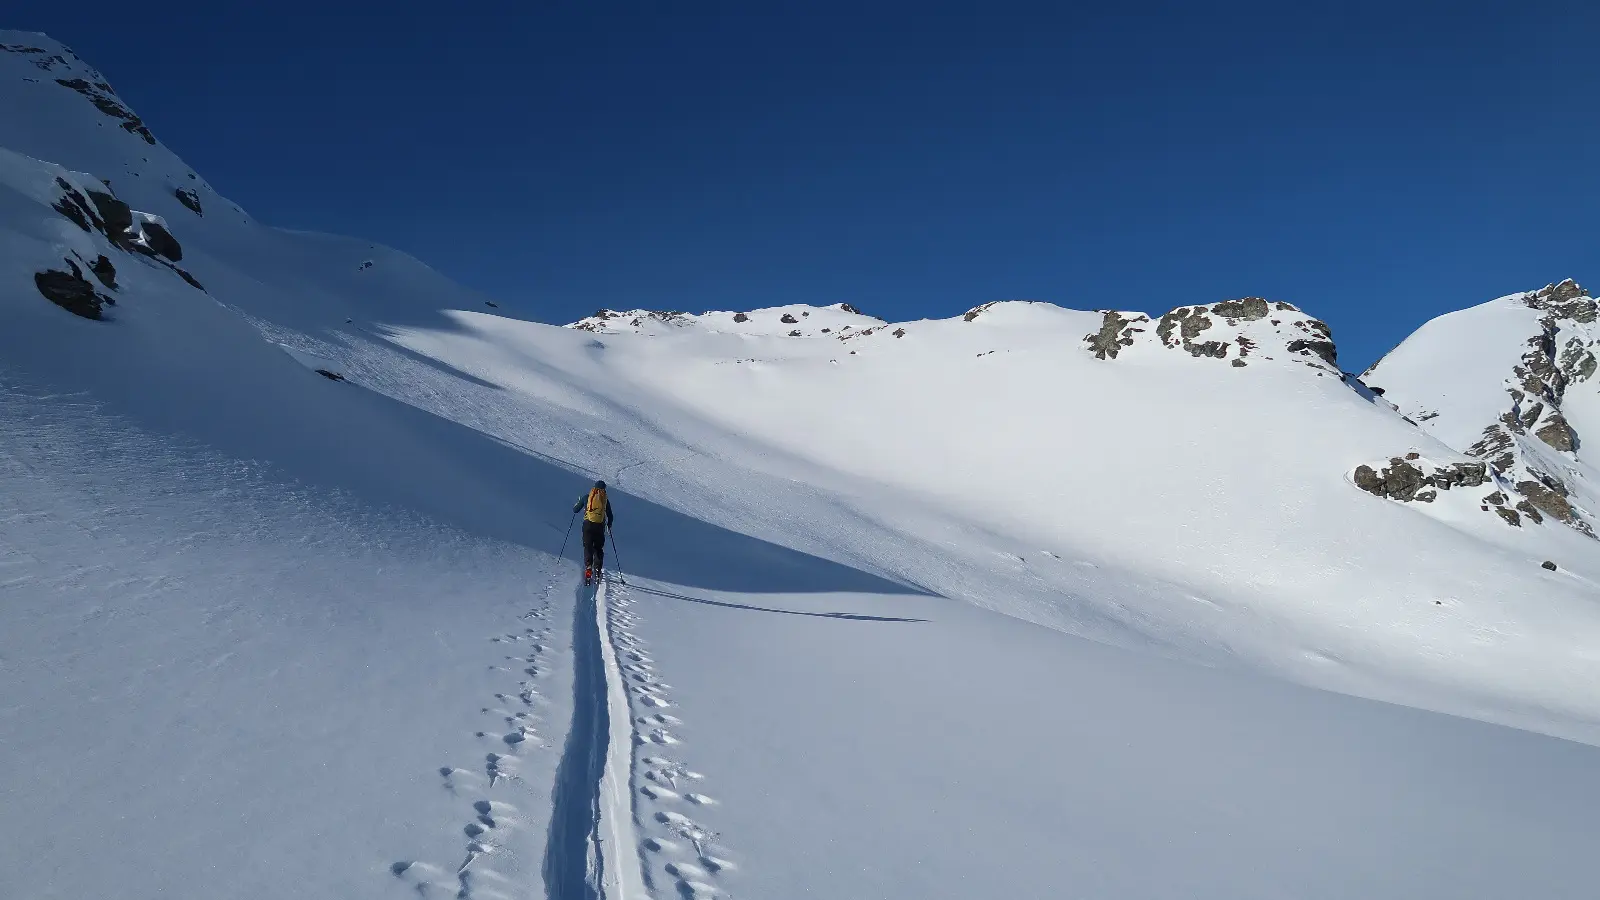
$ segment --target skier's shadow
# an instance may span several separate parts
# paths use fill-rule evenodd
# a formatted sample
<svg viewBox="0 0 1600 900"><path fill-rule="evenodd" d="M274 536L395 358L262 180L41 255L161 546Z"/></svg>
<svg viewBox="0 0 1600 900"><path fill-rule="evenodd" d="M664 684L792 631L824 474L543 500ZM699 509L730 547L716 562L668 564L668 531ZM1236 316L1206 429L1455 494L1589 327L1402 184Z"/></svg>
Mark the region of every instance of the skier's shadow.
<svg viewBox="0 0 1600 900"><path fill-rule="evenodd" d="M656 596L721 607L793 615L848 620L882 622L919 623L930 621L926 619L883 616L837 612L819 612L783 609L699 598L633 584L631 590Z"/></svg>

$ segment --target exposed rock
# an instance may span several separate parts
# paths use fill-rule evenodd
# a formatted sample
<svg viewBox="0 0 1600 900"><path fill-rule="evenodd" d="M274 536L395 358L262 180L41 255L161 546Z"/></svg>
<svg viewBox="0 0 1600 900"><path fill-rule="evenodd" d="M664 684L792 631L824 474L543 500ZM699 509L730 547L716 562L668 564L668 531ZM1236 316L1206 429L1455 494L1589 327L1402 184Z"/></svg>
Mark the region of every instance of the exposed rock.
<svg viewBox="0 0 1600 900"><path fill-rule="evenodd" d="M1491 425L1484 430L1483 437L1465 450L1467 455L1485 459L1498 471L1503 472L1509 471L1515 463L1514 439L1509 431L1500 425Z"/></svg>
<svg viewBox="0 0 1600 900"><path fill-rule="evenodd" d="M1420 458L1420 453L1415 451L1411 451L1406 454L1404 458L1407 460L1413 461Z"/></svg>
<svg viewBox="0 0 1600 900"><path fill-rule="evenodd" d="M82 271L71 259L64 260L71 271L51 270L34 274L36 287L45 298L74 314L88 319L99 320L103 318L103 305L113 301L97 292L91 283L83 278Z"/></svg>
<svg viewBox="0 0 1600 900"><path fill-rule="evenodd" d="M1404 502L1414 501L1433 502L1440 491L1448 491L1456 487L1482 485L1487 477L1486 466L1481 463L1457 463L1435 468L1431 475L1412 462L1420 460L1420 454L1412 452L1404 459L1395 457L1380 471L1369 465L1358 466L1352 473L1352 480L1358 488L1378 496Z"/></svg>
<svg viewBox="0 0 1600 900"><path fill-rule="evenodd" d="M1495 507L1494 511L1508 524L1515 527L1521 527L1520 515L1514 510L1503 507Z"/></svg>
<svg viewBox="0 0 1600 900"><path fill-rule="evenodd" d="M997 301L991 301L991 302L980 305L971 309L964 314L963 319L966 323L974 320L985 311L994 306Z"/></svg>
<svg viewBox="0 0 1600 900"><path fill-rule="evenodd" d="M1552 561L1547 561L1542 562L1541 567L1550 571L1558 571L1558 566Z"/></svg>
<svg viewBox="0 0 1600 900"><path fill-rule="evenodd" d="M364 271L373 268L374 264L373 260L367 260L362 262L357 271Z"/></svg>
<svg viewBox="0 0 1600 900"><path fill-rule="evenodd" d="M838 308L842 311L858 315L862 315L859 309L848 303L838 303Z"/></svg>
<svg viewBox="0 0 1600 900"><path fill-rule="evenodd" d="M1526 500L1522 500L1515 504L1515 509L1525 516L1530 519L1536 524L1541 524L1543 521L1543 517L1537 509Z"/></svg>
<svg viewBox="0 0 1600 900"><path fill-rule="evenodd" d="M79 93L88 99L103 114L119 120L120 127L132 134L136 134L152 146L157 142L140 118L116 99L110 89L110 85L103 82L92 83L80 78L75 79L57 79L57 83Z"/></svg>
<svg viewBox="0 0 1600 900"><path fill-rule="evenodd" d="M1447 485L1474 487L1484 484L1488 479L1487 466L1483 463L1458 462L1436 470L1433 476L1433 482L1440 487Z"/></svg>
<svg viewBox="0 0 1600 900"><path fill-rule="evenodd" d="M786 313L780 318L780 322L784 324L797 324L798 320L791 314Z"/></svg>
<svg viewBox="0 0 1600 900"><path fill-rule="evenodd" d="M1551 313L1556 319L1567 319L1586 324L1595 322L1597 318L1597 306L1587 291L1570 278L1557 284L1549 285L1524 297L1524 301L1528 307Z"/></svg>
<svg viewBox="0 0 1600 900"><path fill-rule="evenodd" d="M1296 339L1287 344L1286 349L1291 352L1314 354L1330 365L1337 366L1336 348L1332 340L1316 340Z"/></svg>
<svg viewBox="0 0 1600 900"><path fill-rule="evenodd" d="M787 336L794 337L798 337L802 336L802 332L798 329L796 329L789 332Z"/></svg>
<svg viewBox="0 0 1600 900"><path fill-rule="evenodd" d="M1217 303L1211 309L1212 313L1229 320L1229 324L1234 324L1238 321L1252 321L1267 317L1269 312L1268 303L1264 298L1251 297Z"/></svg>
<svg viewBox="0 0 1600 900"><path fill-rule="evenodd" d="M1571 525L1579 522L1577 514L1564 494L1538 481L1529 480L1518 482L1515 486L1516 491L1535 507L1559 521Z"/></svg>
<svg viewBox="0 0 1600 900"><path fill-rule="evenodd" d="M1248 364L1242 359L1237 358L1232 361L1231 365L1234 367L1244 367Z"/></svg>
<svg viewBox="0 0 1600 900"><path fill-rule="evenodd" d="M749 316L743 312L738 312L733 317L733 321L736 323L744 323L749 321Z"/></svg>
<svg viewBox="0 0 1600 900"><path fill-rule="evenodd" d="M1572 452L1577 449L1578 441L1576 434L1559 411L1551 414L1544 425L1534 432L1537 437L1555 450L1566 452Z"/></svg>
<svg viewBox="0 0 1600 900"><path fill-rule="evenodd" d="M1496 491L1483 498L1486 503L1495 506L1503 506L1507 501L1507 496L1502 492Z"/></svg>
<svg viewBox="0 0 1600 900"><path fill-rule="evenodd" d="M1186 348L1193 357L1202 357L1225 358L1230 344L1219 341L1207 341L1200 343L1186 343Z"/></svg>
<svg viewBox="0 0 1600 900"><path fill-rule="evenodd" d="M63 191L63 196L52 204L52 208L73 222L86 232L104 229L104 224L89 203L79 191L62 178L58 177L55 184Z"/></svg>
<svg viewBox="0 0 1600 900"><path fill-rule="evenodd" d="M1162 316L1157 326L1157 334L1164 345L1170 347L1184 346L1187 350L1191 341L1203 331L1212 327L1212 322L1204 307L1179 307ZM1174 331L1178 332L1178 337L1174 338Z"/></svg>
<svg viewBox="0 0 1600 900"><path fill-rule="evenodd" d="M127 232L132 226L133 222L132 212L128 204L108 193L89 190L86 195L93 203L108 237L114 237L118 234Z"/></svg>
<svg viewBox="0 0 1600 900"><path fill-rule="evenodd" d="M1394 458L1383 474L1387 495L1393 499L1407 501L1413 499L1418 491L1426 484L1431 483L1421 469L1399 458Z"/></svg>
<svg viewBox="0 0 1600 900"><path fill-rule="evenodd" d="M116 270L110 259L103 255L99 255L96 260L89 264L89 269L104 286L109 289L116 289Z"/></svg>
<svg viewBox="0 0 1600 900"><path fill-rule="evenodd" d="M892 333L895 338L903 338L907 333L905 329L901 328L898 328Z"/></svg>
<svg viewBox="0 0 1600 900"><path fill-rule="evenodd" d="M1381 496L1385 494L1383 479L1370 465L1359 465L1353 473L1353 481L1358 488L1373 494Z"/></svg>
<svg viewBox="0 0 1600 900"><path fill-rule="evenodd" d="M190 189L179 188L175 190L176 198L186 207L199 216L204 216L198 193ZM370 267L370 261L362 267Z"/></svg>
<svg viewBox="0 0 1600 900"><path fill-rule="evenodd" d="M1379 472L1366 465L1358 466L1353 475L1353 481L1359 488L1375 495L1405 502L1415 499L1418 491L1431 482L1422 470L1399 458L1393 458L1388 467Z"/></svg>
<svg viewBox="0 0 1600 900"><path fill-rule="evenodd" d="M326 369L318 368L315 372L330 380L338 382L347 381L343 375Z"/></svg>
<svg viewBox="0 0 1600 900"><path fill-rule="evenodd" d="M1125 314L1109 310L1104 312L1100 332L1085 335L1086 348L1099 359L1115 359L1122 348L1134 344L1134 334L1141 333L1146 329L1136 326L1149 324L1149 317L1139 313ZM982 310L988 307L983 306L968 313L966 318L969 322Z"/></svg>
<svg viewBox="0 0 1600 900"><path fill-rule="evenodd" d="M174 262L181 261L183 254L181 246L177 240L162 226L155 222L144 222L143 229L146 243L154 252L165 258Z"/></svg>
<svg viewBox="0 0 1600 900"><path fill-rule="evenodd" d="M177 273L186 283L198 290L206 292L204 287L196 279L183 269L176 266L172 266L173 271Z"/></svg>

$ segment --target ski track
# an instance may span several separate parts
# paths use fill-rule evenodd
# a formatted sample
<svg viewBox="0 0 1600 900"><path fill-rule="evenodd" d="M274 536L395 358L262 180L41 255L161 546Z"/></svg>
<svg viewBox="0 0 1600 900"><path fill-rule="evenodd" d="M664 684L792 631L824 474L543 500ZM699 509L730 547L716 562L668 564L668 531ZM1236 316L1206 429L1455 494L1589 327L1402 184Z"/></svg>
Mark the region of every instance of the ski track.
<svg viewBox="0 0 1600 900"><path fill-rule="evenodd" d="M469 767L443 766L438 769L445 790L462 801L463 852L459 861L447 866L412 860L395 862L389 870L422 897L453 897L464 900L501 900L528 895L535 888L493 866L497 859L516 862L516 853L506 839L523 829L518 807L504 798L511 788L523 786L519 771L522 754L550 746L540 731L544 698L537 684L545 675L552 628L549 618L556 578L551 576L540 603L521 617L516 630L490 636L487 640L502 651L487 669L505 677L509 686L492 694L493 703L479 710L494 722L473 734L482 760Z"/></svg>
<svg viewBox="0 0 1600 900"><path fill-rule="evenodd" d="M602 900L596 878L599 868L594 845L599 816L599 787L603 773L607 731L606 678L598 656L601 637L594 612L595 594L580 585L575 591L573 622L573 703L572 716L552 792L552 809L543 869L548 900Z"/></svg>
<svg viewBox="0 0 1600 900"><path fill-rule="evenodd" d="M634 758L634 821L649 821L669 837L649 837L636 844L645 882L653 896L665 895L667 885L687 900L725 900L731 896L726 882L735 866L717 834L689 813L718 804L714 798L700 791L704 776L676 758L663 755L663 748L684 744L677 731L684 721L665 710L671 709L670 686L658 677L654 661L635 629L639 619L630 611L635 602L625 582L610 583L607 593L611 642L631 715L631 754Z"/></svg>

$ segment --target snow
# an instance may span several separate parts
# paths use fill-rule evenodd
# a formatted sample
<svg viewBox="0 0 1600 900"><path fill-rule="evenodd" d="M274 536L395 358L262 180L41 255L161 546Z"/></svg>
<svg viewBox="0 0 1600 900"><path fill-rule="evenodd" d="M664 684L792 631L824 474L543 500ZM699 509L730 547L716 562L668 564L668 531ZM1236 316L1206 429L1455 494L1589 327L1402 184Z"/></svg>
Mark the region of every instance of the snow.
<svg viewBox="0 0 1600 900"><path fill-rule="evenodd" d="M1423 423L1445 443L1454 447L1468 447L1482 436L1483 426L1495 421L1508 404L1505 393L1505 381L1527 348L1520 342L1538 332L1539 312L1526 306L1518 293L1431 320L1374 366L1364 379L1368 385L1385 388L1385 397L1414 419L1437 413L1437 423L1430 418Z"/></svg>
<svg viewBox="0 0 1600 900"><path fill-rule="evenodd" d="M407 256L357 240L274 230L236 211L160 144L146 144L54 78L103 79L46 37L4 32L0 54L0 113L13 123L0 164L0 781L0 896L471 897L991 896L1238 897L1587 896L1600 788L1600 572L1591 540L1565 527L1507 529L1454 493L1425 508L1372 497L1349 483L1355 466L1410 451L1441 467L1469 457L1346 386L1336 370L1287 346L1310 326L1299 312L1201 331L1228 344L1227 359L1197 357L1160 341L1152 321L1116 359L1096 359L1083 344L1103 315L1024 301L979 307L974 317L888 324L829 304L674 317L624 314L561 328L483 312L486 302ZM165 220L201 289L52 211L58 176L81 189L104 177L141 221ZM81 320L41 298L31 276L75 253L114 259L119 283L105 321ZM572 565L571 504L594 477L607 479L618 514L610 582L585 592ZM1499 367L1485 345L1460 358L1436 354L1415 364L1418 383L1443 362ZM1480 322L1440 341L1470 343L1500 325ZM204 217L174 199L198 184ZM1236 368L1239 336L1257 348Z"/></svg>

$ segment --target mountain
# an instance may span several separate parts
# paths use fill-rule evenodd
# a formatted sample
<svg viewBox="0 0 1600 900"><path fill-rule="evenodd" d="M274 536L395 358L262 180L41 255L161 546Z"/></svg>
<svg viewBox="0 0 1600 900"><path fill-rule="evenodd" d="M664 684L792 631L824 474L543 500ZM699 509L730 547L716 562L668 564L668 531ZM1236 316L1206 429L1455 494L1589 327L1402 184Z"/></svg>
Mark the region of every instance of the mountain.
<svg viewBox="0 0 1600 900"><path fill-rule="evenodd" d="M993 896L1236 897L1586 896L1599 791L1598 586L1582 438L1589 430L1588 300L1568 283L1431 322L1361 379L1341 371L1332 328L1283 299L1244 298L1147 313L996 301L949 319L887 323L841 303L709 312L603 311L565 328L521 319L399 252L358 240L282 230L252 219L187 167L96 71L50 37L3 31L0 38L0 595L0 897L466 897ZM573 564L572 506L602 477L617 513L607 580L585 591ZM1522 483L1560 481L1571 519Z"/></svg>
<svg viewBox="0 0 1600 900"><path fill-rule="evenodd" d="M1595 382L1596 303L1580 285L1568 280L1534 291L1510 295L1430 321L1362 375L1402 413L1443 442L1489 465L1503 489L1495 511L1515 528L1552 519L1591 537L1600 500L1595 468L1583 455L1581 435L1600 433L1600 385Z"/></svg>

